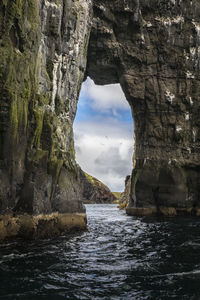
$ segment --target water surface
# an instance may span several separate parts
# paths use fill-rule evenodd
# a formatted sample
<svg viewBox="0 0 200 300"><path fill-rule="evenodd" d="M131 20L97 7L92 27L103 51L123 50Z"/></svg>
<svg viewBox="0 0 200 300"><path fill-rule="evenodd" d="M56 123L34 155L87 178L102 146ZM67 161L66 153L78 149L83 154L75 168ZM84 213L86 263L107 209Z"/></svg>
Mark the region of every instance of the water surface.
<svg viewBox="0 0 200 300"><path fill-rule="evenodd" d="M88 231L81 234L75 234L52 239L27 242L18 241L11 243L0 245L0 299L40 300L75 299L134 299L139 300L148 299L200 299L200 220L196 218L170 218L166 219L144 218L139 218L127 216L124 211L119 211L115 205L87 205L88 225Z"/></svg>

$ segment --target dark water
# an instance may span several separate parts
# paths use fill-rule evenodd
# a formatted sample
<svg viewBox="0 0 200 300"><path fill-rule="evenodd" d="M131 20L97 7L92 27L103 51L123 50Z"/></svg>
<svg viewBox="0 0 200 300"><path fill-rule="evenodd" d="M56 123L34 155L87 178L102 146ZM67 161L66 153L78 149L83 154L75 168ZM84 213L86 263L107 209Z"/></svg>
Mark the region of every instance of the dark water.
<svg viewBox="0 0 200 300"><path fill-rule="evenodd" d="M115 205L87 205L88 221L88 232L77 235L65 236L51 240L42 240L35 242L24 243L20 241L0 246L0 299L31 299L136 299L200 299L200 220L191 218L167 219L162 220L130 217L126 216L124 212L117 209Z"/></svg>

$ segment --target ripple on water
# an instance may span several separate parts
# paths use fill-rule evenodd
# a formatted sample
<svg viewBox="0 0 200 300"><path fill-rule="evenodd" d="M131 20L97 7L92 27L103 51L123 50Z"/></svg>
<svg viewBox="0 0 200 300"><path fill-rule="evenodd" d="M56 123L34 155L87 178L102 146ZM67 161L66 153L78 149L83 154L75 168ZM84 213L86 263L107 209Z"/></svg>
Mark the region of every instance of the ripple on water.
<svg viewBox="0 0 200 300"><path fill-rule="evenodd" d="M0 299L38 299L55 299L142 299L200 299L199 283L200 279L200 220L192 218L165 219L145 218L139 218L127 216L124 211L119 211L115 205L87 205L88 225L88 231L81 234L74 234L49 240L42 240L26 243L19 240L13 243L0 245Z"/></svg>

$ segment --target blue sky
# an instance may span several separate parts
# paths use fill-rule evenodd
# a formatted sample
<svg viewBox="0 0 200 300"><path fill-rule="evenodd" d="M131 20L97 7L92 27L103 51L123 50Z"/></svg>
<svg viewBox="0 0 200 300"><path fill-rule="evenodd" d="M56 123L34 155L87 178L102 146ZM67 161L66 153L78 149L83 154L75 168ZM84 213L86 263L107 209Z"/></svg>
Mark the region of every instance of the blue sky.
<svg viewBox="0 0 200 300"><path fill-rule="evenodd" d="M130 108L127 102L119 84L114 85L98 86L89 78L83 83L79 99L77 114L74 124L74 130L76 154L77 161L83 170L102 181L104 183L113 191L122 191L124 188L124 180L126 176L131 173L132 165L133 143L133 123Z"/></svg>
<svg viewBox="0 0 200 300"><path fill-rule="evenodd" d="M121 108L116 109L108 108L110 109L100 110L96 109L92 106L92 102L91 98L88 98L83 95L80 95L76 117L76 122L82 122L90 120L93 121L104 120L112 118L113 119L126 123L131 123L132 125L132 118L131 113L129 108L127 109L119 109Z"/></svg>

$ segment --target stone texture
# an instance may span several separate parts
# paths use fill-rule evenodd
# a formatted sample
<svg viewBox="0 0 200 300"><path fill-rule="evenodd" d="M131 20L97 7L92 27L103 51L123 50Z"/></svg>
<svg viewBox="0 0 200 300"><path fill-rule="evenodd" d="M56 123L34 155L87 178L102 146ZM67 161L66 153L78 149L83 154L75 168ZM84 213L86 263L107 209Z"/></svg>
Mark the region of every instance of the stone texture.
<svg viewBox="0 0 200 300"><path fill-rule="evenodd" d="M73 230L79 231L82 230L86 230L87 219L86 218L86 214L82 213L64 214L53 213L55 214L32 216L29 214L25 214L16 216L10 215L5 215L0 217L0 242L6 240L4 239L9 239L19 237L27 239L31 239L52 237L64 233L70 232Z"/></svg>
<svg viewBox="0 0 200 300"><path fill-rule="evenodd" d="M1 0L0 5L0 214L16 214L47 215L54 212L65 213L80 213L86 211L81 201L81 192L78 177L78 168L75 161L73 134L72 126L76 111L78 97L85 70L87 56L86 55L91 23L91 0L28 0Z"/></svg>
<svg viewBox="0 0 200 300"><path fill-rule="evenodd" d="M79 177L80 179L80 183L82 187L82 194L83 202L85 203L92 204L107 204L112 203L117 200L113 193L111 192L109 188L96 178L84 172L80 169L79 171L80 173Z"/></svg>
<svg viewBox="0 0 200 300"><path fill-rule="evenodd" d="M200 52L200 4L198 0L173 0L168 1L158 0L93 0L93 10L94 18L92 19L92 4L90 0L1 0L0 5L0 213L3 217L9 215L11 219L26 215L35 216L42 215L44 219L54 213L67 214L85 213L81 200L82 195L78 167L75 161L72 124L75 116L78 97L83 77L88 75L99 84L120 83L132 110L135 128L135 142L134 167L131 179L129 211L150 211L176 214L183 211L199 215L200 201L200 159L199 104L200 86L199 82ZM92 20L93 20L88 53L87 48ZM86 74L85 69L87 57L88 61Z"/></svg>
<svg viewBox="0 0 200 300"><path fill-rule="evenodd" d="M125 183L125 187L124 192L121 193L119 200L119 208L121 209L125 209L129 204L130 199L131 187L131 177L129 174L127 177L126 175Z"/></svg>
<svg viewBox="0 0 200 300"><path fill-rule="evenodd" d="M188 209L200 207L200 133L199 129L200 93L199 75L200 49L200 2L196 0L175 0L171 1L155 0L112 0L108 1L100 0L94 0L94 17L89 47L87 73L97 84L107 84L120 82L131 108L134 120L135 141L134 167L131 179L130 207L147 208L158 211L160 207L167 207Z"/></svg>
<svg viewBox="0 0 200 300"><path fill-rule="evenodd" d="M129 215L142 217L140 216L150 216L154 215L155 216L157 215L166 217L187 216L200 216L200 209L196 207L183 208L164 206L161 206L157 207L145 207L147 208L141 207L127 207L126 209L126 213Z"/></svg>

